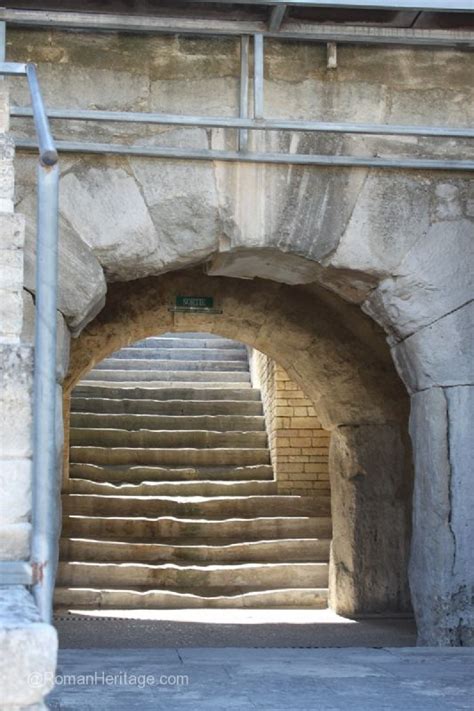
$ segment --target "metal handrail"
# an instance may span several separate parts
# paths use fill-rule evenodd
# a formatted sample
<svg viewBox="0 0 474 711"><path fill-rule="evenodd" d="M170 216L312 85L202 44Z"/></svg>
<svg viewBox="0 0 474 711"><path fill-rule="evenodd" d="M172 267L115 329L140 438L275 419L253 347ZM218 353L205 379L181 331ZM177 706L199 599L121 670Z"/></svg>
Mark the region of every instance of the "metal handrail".
<svg viewBox="0 0 474 711"><path fill-rule="evenodd" d="M0 571L7 584L31 584L41 619L47 622L51 622L53 596L58 554L58 505L60 458L56 417L56 321L58 266L58 210L59 178L58 155L52 135L40 88L35 64L0 63L0 75L27 76L39 149L37 176L38 183L34 359L32 530L30 566L24 561L8 561L0 564Z"/></svg>

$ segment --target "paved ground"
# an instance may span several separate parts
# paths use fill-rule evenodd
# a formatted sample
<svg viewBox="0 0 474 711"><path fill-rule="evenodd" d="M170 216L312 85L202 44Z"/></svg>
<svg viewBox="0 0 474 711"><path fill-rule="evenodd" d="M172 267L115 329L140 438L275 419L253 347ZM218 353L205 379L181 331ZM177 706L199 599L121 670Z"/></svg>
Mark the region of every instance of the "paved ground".
<svg viewBox="0 0 474 711"><path fill-rule="evenodd" d="M220 710L310 711L317 709L324 711L448 711L452 709L473 710L474 688L474 649L461 648L305 649L205 648L149 649L115 649L61 650L57 686L48 699L50 710L98 710L128 711L133 709L200 710Z"/></svg>
<svg viewBox="0 0 474 711"><path fill-rule="evenodd" d="M138 612L131 613L135 619L101 617L99 612L95 617L76 616L70 619L57 619L56 624L59 634L60 646L64 648L116 647L125 648L202 647L408 647L416 645L416 629L413 619L395 618L353 620L341 617L328 610L269 610L165 610L147 613L143 610L142 619L136 619Z"/></svg>

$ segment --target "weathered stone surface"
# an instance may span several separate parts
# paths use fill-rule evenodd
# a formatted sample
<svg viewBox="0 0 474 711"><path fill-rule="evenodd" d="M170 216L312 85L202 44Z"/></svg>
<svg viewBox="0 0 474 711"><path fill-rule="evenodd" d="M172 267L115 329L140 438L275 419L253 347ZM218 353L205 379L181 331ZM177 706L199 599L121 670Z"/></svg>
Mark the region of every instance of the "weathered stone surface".
<svg viewBox="0 0 474 711"><path fill-rule="evenodd" d="M32 415L32 393L33 355L31 347L20 345L1 345L0 350L0 390L1 394L0 407L0 452L2 457L21 458L30 458L32 453L31 429Z"/></svg>
<svg viewBox="0 0 474 711"><path fill-rule="evenodd" d="M0 343L12 343L19 342L22 327L23 307L23 300L21 291L13 291L4 289L0 289Z"/></svg>
<svg viewBox="0 0 474 711"><path fill-rule="evenodd" d="M157 245L157 235L146 205L135 181L122 168L112 169L91 167L75 172L70 172L63 177L60 205L61 213L97 257L108 275L115 278L130 278L130 270L136 277L143 273L143 262L155 253Z"/></svg>
<svg viewBox="0 0 474 711"><path fill-rule="evenodd" d="M17 523L4 525L0 525L0 560L25 560L29 558L29 544L31 532L31 523Z"/></svg>
<svg viewBox="0 0 474 711"><path fill-rule="evenodd" d="M383 326L386 330L397 338L404 338L458 308L474 297L474 219L455 219L435 223L424 231L412 231L419 238L394 271L394 275L384 280L364 304L363 309ZM446 184L442 184L442 193L450 195ZM410 229L410 224L401 221L402 229ZM439 208L439 199L435 205Z"/></svg>
<svg viewBox="0 0 474 711"><path fill-rule="evenodd" d="M409 609L410 600L407 578L408 551L410 528L410 498L411 490L409 452L398 428L390 425L370 426L362 425L358 427L339 427L332 432L329 459L332 505L333 532L330 568L330 607L343 615L363 612L400 611Z"/></svg>
<svg viewBox="0 0 474 711"><path fill-rule="evenodd" d="M474 418L474 387L456 387L452 388L432 388L413 396L409 430L413 441L416 472L413 507L413 530L410 565L410 586L417 619L419 643L426 645L474 645L474 617L472 605L472 596L474 588L474 549L472 545L472 513L474 505L474 490L472 484L472 422Z"/></svg>
<svg viewBox="0 0 474 711"><path fill-rule="evenodd" d="M414 334L392 348L393 357L399 373L411 393L437 385L446 386L474 384L474 357L473 353L474 335L474 301L468 304Z"/></svg>
<svg viewBox="0 0 474 711"><path fill-rule="evenodd" d="M0 590L0 687L2 691L2 706L7 709L19 709L42 703L44 696L53 688L57 653L57 633L53 626L41 622L31 594L23 586L2 586Z"/></svg>
<svg viewBox="0 0 474 711"><path fill-rule="evenodd" d="M71 335L66 322L61 312L57 310L56 316L57 342L56 340L57 356L56 378L59 383L63 382L68 370L69 362L70 345ZM24 289L23 326L21 336L21 342L29 345L34 346L35 314L35 307L32 295Z"/></svg>
<svg viewBox="0 0 474 711"><path fill-rule="evenodd" d="M14 205L14 169L13 165L14 153L14 143L12 137L1 133L0 138L0 213L13 213Z"/></svg>
<svg viewBox="0 0 474 711"><path fill-rule="evenodd" d="M59 236L58 309L64 316L72 332L77 333L93 318L103 305L106 289L105 277L100 263L88 247L65 221L60 219ZM22 199L17 208L26 216L26 234L24 260L25 278L24 286L31 292L35 293L36 216L36 203L33 195L29 194ZM27 188L22 187L22 192Z"/></svg>
<svg viewBox="0 0 474 711"><path fill-rule="evenodd" d="M1 461L0 466L0 490L2 494L0 501L0 526L21 522L28 522L31 509L31 459L11 459Z"/></svg>

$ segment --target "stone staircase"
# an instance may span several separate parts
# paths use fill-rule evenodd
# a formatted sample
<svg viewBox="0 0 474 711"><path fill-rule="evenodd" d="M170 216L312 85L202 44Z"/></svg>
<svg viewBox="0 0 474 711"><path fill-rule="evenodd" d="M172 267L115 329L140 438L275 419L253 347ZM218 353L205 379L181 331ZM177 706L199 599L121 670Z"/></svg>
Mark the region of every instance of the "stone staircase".
<svg viewBox="0 0 474 711"><path fill-rule="evenodd" d="M71 413L70 478L68 492L63 495L63 526L56 598L56 611L101 608L109 610L208 607L327 607L328 561L331 527L328 497L279 496L270 462L260 392L251 386L246 346L207 334L172 334L139 342L105 359L74 389Z"/></svg>

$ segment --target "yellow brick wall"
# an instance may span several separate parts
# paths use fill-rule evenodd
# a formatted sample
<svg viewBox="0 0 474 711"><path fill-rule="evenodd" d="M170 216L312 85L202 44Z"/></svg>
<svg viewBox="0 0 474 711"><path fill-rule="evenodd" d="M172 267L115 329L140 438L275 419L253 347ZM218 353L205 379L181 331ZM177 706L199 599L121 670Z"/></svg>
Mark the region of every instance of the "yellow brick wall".
<svg viewBox="0 0 474 711"><path fill-rule="evenodd" d="M280 366L259 351L252 351L252 369L254 379L261 389L267 432L273 467L277 480L279 493L313 495L329 493L328 453L330 433L322 428L311 402Z"/></svg>

